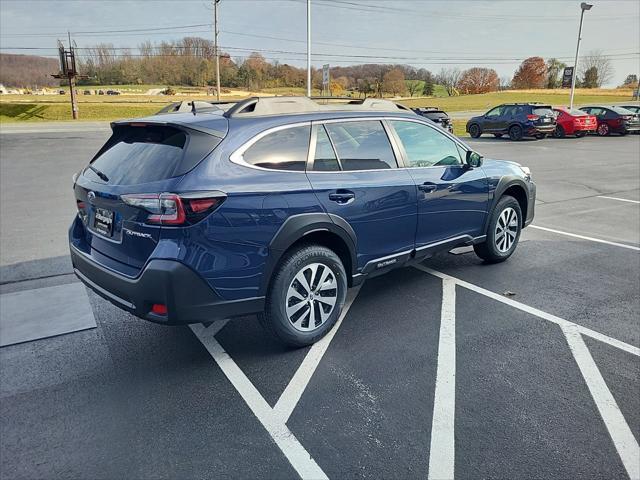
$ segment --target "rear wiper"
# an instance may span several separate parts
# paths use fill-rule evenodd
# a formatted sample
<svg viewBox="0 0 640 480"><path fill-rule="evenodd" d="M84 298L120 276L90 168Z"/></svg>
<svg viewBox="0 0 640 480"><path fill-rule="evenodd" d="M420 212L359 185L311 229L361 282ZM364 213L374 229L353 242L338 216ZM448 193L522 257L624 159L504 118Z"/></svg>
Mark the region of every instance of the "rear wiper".
<svg viewBox="0 0 640 480"><path fill-rule="evenodd" d="M90 169L100 177L103 181L108 182L109 182L109 180L108 176L101 171L95 167L91 165L88 165L89 170Z"/></svg>

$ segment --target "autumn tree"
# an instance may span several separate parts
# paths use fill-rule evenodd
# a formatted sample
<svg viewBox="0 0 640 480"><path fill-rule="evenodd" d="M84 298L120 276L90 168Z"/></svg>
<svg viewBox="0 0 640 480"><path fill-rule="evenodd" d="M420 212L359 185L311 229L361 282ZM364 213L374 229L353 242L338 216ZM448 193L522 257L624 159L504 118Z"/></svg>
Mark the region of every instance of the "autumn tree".
<svg viewBox="0 0 640 480"><path fill-rule="evenodd" d="M477 67L473 67L463 72L458 82L457 87L461 92L468 94L476 94L497 91L499 87L499 78L496 71L492 69Z"/></svg>
<svg viewBox="0 0 640 480"><path fill-rule="evenodd" d="M395 96L402 94L406 91L405 78L403 73L399 68L395 68L390 70L383 75L382 86L382 90Z"/></svg>
<svg viewBox="0 0 640 480"><path fill-rule="evenodd" d="M547 83L547 67L543 58L539 57L529 57L523 61L517 70L513 78L512 83L513 88L518 89L531 89L544 88Z"/></svg>

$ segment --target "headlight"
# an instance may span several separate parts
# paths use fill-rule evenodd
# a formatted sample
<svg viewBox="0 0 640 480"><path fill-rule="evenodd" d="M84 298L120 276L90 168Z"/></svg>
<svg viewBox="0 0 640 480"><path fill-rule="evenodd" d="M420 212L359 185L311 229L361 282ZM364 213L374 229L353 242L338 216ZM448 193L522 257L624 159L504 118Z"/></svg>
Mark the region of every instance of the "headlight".
<svg viewBox="0 0 640 480"><path fill-rule="evenodd" d="M528 179L532 178L531 177L531 172L529 168L530 167L523 166L521 166L519 167Z"/></svg>

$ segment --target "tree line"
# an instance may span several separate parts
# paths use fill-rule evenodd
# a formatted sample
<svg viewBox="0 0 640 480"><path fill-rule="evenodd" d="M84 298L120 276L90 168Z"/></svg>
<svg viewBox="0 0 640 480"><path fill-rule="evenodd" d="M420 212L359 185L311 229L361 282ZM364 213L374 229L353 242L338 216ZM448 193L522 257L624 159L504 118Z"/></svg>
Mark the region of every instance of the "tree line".
<svg viewBox="0 0 640 480"><path fill-rule="evenodd" d="M512 78L499 77L494 69L477 66L464 70L457 68L444 68L435 74L426 69L404 64L368 64L331 67L330 94L340 95L347 91L354 92L362 96L432 96L436 84L444 87L448 95L485 93L505 89L527 89L560 88L565 64L554 57L546 60L537 56L525 59L519 66ZM157 43L143 42L136 50L119 48L107 43L77 50L79 72L89 77L79 83L86 85L150 84L212 87L215 83L215 49L212 41L198 37L186 37L178 41ZM219 62L222 88L235 88L256 91L267 88L288 87L306 87L306 70L278 61L269 61L257 51L245 57L234 57L222 51ZM55 70L55 60L48 58L46 63L35 63L32 59L41 57L10 55L24 58L24 62L3 63L1 81L7 85L24 86L43 85L50 78L42 69ZM578 87L597 88L610 81L614 73L609 58L600 51L594 51L581 58L577 81ZM313 88L322 88L322 71L312 68ZM632 86L633 79L631 74L625 83ZM14 74L7 75L8 70Z"/></svg>

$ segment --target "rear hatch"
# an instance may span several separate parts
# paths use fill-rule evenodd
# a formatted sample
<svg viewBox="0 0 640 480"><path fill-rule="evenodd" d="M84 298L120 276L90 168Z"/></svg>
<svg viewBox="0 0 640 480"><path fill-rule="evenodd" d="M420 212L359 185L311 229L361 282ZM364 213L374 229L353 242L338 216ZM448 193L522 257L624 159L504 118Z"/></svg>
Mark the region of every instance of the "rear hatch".
<svg viewBox="0 0 640 480"><path fill-rule="evenodd" d="M128 275L135 275L145 263L157 245L164 222L161 215L153 215L153 207L159 205L161 193L174 192L183 175L200 163L221 141L221 137L176 125L145 123L114 124L112 136L76 180L74 188L79 215L85 228L86 248L95 260Z"/></svg>
<svg viewBox="0 0 640 480"><path fill-rule="evenodd" d="M532 121L535 126L544 129L551 129L555 128L556 121L556 117L553 111L551 106L537 106L532 108L532 114L528 115L528 119Z"/></svg>

